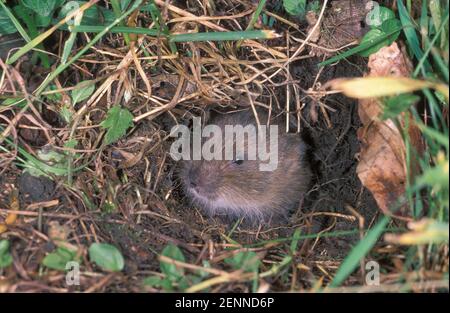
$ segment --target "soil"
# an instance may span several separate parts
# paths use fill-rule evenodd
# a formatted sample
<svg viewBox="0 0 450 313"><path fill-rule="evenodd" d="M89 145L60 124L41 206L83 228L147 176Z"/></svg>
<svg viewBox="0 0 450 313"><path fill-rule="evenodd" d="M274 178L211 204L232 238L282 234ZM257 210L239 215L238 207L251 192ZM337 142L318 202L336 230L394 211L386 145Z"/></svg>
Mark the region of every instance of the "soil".
<svg viewBox="0 0 450 313"><path fill-rule="evenodd" d="M51 199L53 195L55 185L53 181L46 177L42 176L37 177L25 172L19 177L18 182L18 187L20 191L21 201L24 202L28 201L35 202L47 201Z"/></svg>

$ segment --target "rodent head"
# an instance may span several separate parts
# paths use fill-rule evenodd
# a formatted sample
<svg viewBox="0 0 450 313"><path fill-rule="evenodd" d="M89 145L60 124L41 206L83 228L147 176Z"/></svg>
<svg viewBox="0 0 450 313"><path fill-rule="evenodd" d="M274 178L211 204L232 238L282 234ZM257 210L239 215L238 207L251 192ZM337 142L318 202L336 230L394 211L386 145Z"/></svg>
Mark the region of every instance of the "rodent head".
<svg viewBox="0 0 450 313"><path fill-rule="evenodd" d="M249 134L244 137L243 144L236 144L236 137L228 138L225 135L221 141L222 160L182 160L180 176L185 192L194 202L202 207L211 215L223 215L239 217L248 217L252 219L260 219L270 214L285 215L286 211L299 202L305 192L310 180L310 171L304 160L305 145L298 134L285 134L280 130L277 136L277 167L271 171L261 170L261 164L267 164L268 160L261 160L258 155L253 158L248 145L257 142L255 149L257 152L259 142ZM222 116L211 121L210 124L217 125L223 131L226 125L255 125L253 114L249 113L238 113ZM233 147L234 159L225 158L225 150L227 145ZM273 148L269 146L271 133L267 130L266 137L267 151Z"/></svg>
<svg viewBox="0 0 450 313"><path fill-rule="evenodd" d="M208 210L211 214L220 213L219 210L224 209L233 215L260 215L259 208L268 195L268 187L267 180L270 180L270 174L259 170L259 161L253 160L236 159L234 160L211 160L185 161L184 163L182 176L184 180L185 191L189 194L194 201Z"/></svg>

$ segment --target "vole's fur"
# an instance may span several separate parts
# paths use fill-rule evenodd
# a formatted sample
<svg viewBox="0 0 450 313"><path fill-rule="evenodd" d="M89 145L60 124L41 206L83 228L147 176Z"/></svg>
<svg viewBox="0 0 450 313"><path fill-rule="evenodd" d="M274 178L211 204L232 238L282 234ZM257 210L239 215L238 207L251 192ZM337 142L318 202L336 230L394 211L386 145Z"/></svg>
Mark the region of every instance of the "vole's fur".
<svg viewBox="0 0 450 313"><path fill-rule="evenodd" d="M283 119L271 119L270 125L278 124L278 167L273 171L260 171L260 159L248 160L247 154L238 151L236 155L244 156L243 161L217 160L181 161L180 177L185 193L194 203L199 205L210 215L224 215L228 217L244 217L248 220L261 220L274 216L286 216L289 210L298 207L310 186L311 176L311 171L305 155L307 147L299 134L285 133ZM225 125L256 125L254 114L250 111L219 115L207 122L219 126L224 134ZM267 126L268 116L263 110L258 110L259 123ZM233 144L236 151L235 142L227 142L223 139L223 144ZM245 142L245 148L247 153L248 138Z"/></svg>

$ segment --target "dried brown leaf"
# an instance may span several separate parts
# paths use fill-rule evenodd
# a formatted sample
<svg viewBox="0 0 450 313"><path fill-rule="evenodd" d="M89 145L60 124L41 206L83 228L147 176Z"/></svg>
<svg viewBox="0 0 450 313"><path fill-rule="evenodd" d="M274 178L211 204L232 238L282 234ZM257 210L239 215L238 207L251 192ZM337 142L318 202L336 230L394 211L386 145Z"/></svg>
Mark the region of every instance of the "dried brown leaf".
<svg viewBox="0 0 450 313"><path fill-rule="evenodd" d="M371 191L380 209L386 214L392 214L391 210L405 193L407 174L406 149L401 131L393 120L380 120L379 117L382 112L381 103L375 99L364 99L359 101L359 115L363 125L358 131L358 136L362 144L359 163L357 169L358 175L363 185ZM386 47L371 56L369 60L369 77L390 76L400 77L409 76L410 70L410 64L405 54L401 52L397 44L393 43L390 47ZM423 150L420 132L407 112L400 117L400 123L402 127L408 124L408 129L413 145L419 153ZM411 178L418 172L418 166L414 159L410 165ZM400 215L407 216L406 210L401 210Z"/></svg>

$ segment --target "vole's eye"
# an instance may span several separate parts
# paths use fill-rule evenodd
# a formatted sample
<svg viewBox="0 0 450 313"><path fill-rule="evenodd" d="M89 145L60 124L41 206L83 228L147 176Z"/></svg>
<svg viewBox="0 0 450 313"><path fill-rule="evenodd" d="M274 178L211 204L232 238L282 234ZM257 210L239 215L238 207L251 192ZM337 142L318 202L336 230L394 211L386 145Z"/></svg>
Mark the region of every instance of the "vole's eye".
<svg viewBox="0 0 450 313"><path fill-rule="evenodd" d="M244 160L240 159L235 159L237 160L234 160L233 159L232 164L239 165L243 164Z"/></svg>

